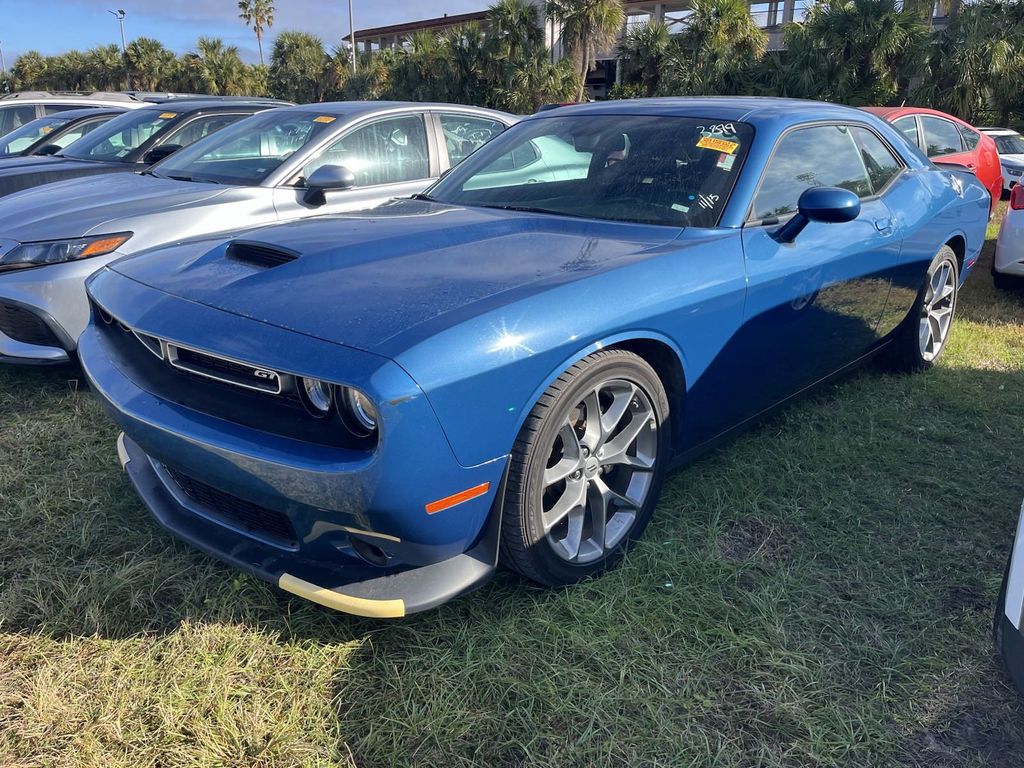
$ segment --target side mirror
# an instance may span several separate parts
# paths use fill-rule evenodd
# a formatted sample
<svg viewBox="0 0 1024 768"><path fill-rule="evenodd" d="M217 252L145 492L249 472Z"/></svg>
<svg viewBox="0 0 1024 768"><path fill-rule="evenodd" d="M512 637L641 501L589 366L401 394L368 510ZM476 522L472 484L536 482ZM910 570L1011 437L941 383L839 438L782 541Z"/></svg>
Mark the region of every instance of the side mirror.
<svg viewBox="0 0 1024 768"><path fill-rule="evenodd" d="M317 206L324 205L326 201L325 193L329 190L346 190L355 187L356 181L354 173L344 165L323 165L314 171L306 181L307 190L304 196L304 201L309 204Z"/></svg>
<svg viewBox="0 0 1024 768"><path fill-rule="evenodd" d="M46 144L33 152L32 154L42 156L53 155L61 151L62 147L57 144Z"/></svg>
<svg viewBox="0 0 1024 768"><path fill-rule="evenodd" d="M143 158L143 162L148 165L154 164L168 157L183 147L177 144L166 144L157 147L147 152Z"/></svg>
<svg viewBox="0 0 1024 768"><path fill-rule="evenodd" d="M781 243L791 243L811 221L826 223L842 223L854 220L860 214L861 206L858 196L849 190L835 187L812 187L803 192L798 201L798 212L772 236Z"/></svg>

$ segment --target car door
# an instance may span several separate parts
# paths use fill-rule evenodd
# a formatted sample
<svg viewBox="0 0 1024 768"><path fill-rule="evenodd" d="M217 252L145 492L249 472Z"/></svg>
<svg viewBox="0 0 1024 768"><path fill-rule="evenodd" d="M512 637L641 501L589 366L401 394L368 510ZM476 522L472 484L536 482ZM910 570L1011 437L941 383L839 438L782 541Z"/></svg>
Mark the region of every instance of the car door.
<svg viewBox="0 0 1024 768"><path fill-rule="evenodd" d="M968 150L958 126L950 120L931 115L918 115L919 119L924 151L930 160L951 163L962 165L973 171L977 171L977 158L975 152Z"/></svg>
<svg viewBox="0 0 1024 768"><path fill-rule="evenodd" d="M275 190L274 200L280 218L285 219L370 208L397 197L404 197L423 191L439 175L437 155L429 138L423 113L402 113L372 120L353 127L304 163L301 171ZM323 165L343 165L354 173L356 183L353 188L326 191L324 204L316 205L307 201L305 179Z"/></svg>
<svg viewBox="0 0 1024 768"><path fill-rule="evenodd" d="M432 115L436 120L438 132L441 173L457 164L495 137L506 130L507 126L499 121L488 117L457 112L437 112Z"/></svg>
<svg viewBox="0 0 1024 768"><path fill-rule="evenodd" d="M897 155L867 126L830 123L797 127L782 135L763 173L742 236L748 283L744 325L736 344L752 384L743 404L748 416L843 368L867 353L878 340L880 320L887 300L893 271L899 267L901 240L893 215L884 198L887 187L905 170ZM809 187L841 187L855 192L861 199L861 212L853 222L834 224L812 222L790 243L779 242L775 236L781 223L796 212L800 194Z"/></svg>

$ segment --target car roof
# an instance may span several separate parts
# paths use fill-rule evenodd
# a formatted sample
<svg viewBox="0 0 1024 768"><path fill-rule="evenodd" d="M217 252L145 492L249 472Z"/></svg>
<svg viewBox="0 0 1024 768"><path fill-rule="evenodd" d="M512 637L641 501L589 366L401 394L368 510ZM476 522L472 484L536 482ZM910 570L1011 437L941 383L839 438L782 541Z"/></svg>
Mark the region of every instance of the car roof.
<svg viewBox="0 0 1024 768"><path fill-rule="evenodd" d="M918 114L938 117L953 121L958 124L970 127L969 123L951 114L937 110L925 107L908 106L888 107L867 106L859 108L890 121L900 117Z"/></svg>
<svg viewBox="0 0 1024 768"><path fill-rule="evenodd" d="M994 127L979 127L979 130L989 135L998 136L1014 136L1021 135L1016 131L1008 128Z"/></svg>
<svg viewBox="0 0 1024 768"><path fill-rule="evenodd" d="M432 102L388 101L342 101L293 105L282 108L285 110L307 112L316 112L332 116L353 116L368 113L389 111L403 109L431 110L435 109L456 110L506 117L515 117L496 110L468 105Z"/></svg>
<svg viewBox="0 0 1024 768"><path fill-rule="evenodd" d="M130 111L124 107L103 105L89 108L78 108L60 111L49 115L45 115L46 118L59 117L72 119L83 118L107 115L115 115Z"/></svg>
<svg viewBox="0 0 1024 768"><path fill-rule="evenodd" d="M197 99L188 98L159 103L152 103L139 107L139 111L172 111L179 115L182 114L203 111L229 111L244 107L255 107L270 108L279 107L288 103L269 99L223 99L213 98Z"/></svg>
<svg viewBox="0 0 1024 768"><path fill-rule="evenodd" d="M705 117L746 122L779 121L798 122L817 119L848 119L858 116L857 110L843 105L811 100L771 97L664 97L646 99L616 100L568 105L533 115L528 119L543 119L574 115L618 114Z"/></svg>

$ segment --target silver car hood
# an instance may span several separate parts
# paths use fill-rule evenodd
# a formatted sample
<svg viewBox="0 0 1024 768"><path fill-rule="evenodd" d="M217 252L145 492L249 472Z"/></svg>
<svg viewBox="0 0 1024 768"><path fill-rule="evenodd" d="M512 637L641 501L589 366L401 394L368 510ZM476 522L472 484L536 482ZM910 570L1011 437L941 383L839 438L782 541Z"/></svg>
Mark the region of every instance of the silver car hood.
<svg viewBox="0 0 1024 768"><path fill-rule="evenodd" d="M224 203L234 198L250 198L253 190L243 187L231 187L138 175L134 173L122 173L63 181L26 190L0 199L0 239L22 242L80 237L88 234L118 231L117 223L176 209L186 209L208 205L215 198L222 198Z"/></svg>

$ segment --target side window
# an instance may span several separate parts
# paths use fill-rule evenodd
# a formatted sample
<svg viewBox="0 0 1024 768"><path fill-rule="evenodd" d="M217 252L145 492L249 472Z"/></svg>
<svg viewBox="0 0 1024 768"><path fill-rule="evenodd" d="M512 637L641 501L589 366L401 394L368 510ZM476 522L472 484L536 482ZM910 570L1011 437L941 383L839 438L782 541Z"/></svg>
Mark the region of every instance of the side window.
<svg viewBox="0 0 1024 768"><path fill-rule="evenodd" d="M902 165L887 146L870 130L860 127L852 128L874 193L878 193L896 176L903 170Z"/></svg>
<svg viewBox="0 0 1024 768"><path fill-rule="evenodd" d="M977 148L978 144L980 143L981 137L978 133L964 126L958 126L968 151L972 151Z"/></svg>
<svg viewBox="0 0 1024 768"><path fill-rule="evenodd" d="M306 179L318 168L327 164L345 166L355 174L357 186L369 186L430 178L429 158L426 132L423 115L406 115L379 120L352 130L305 165L301 174Z"/></svg>
<svg viewBox="0 0 1024 768"><path fill-rule="evenodd" d="M893 121L893 125L906 137L908 141L916 147L920 147L919 137L916 118L913 116L906 116Z"/></svg>
<svg viewBox="0 0 1024 768"><path fill-rule="evenodd" d="M964 151L962 138L956 125L950 121L935 117L922 115L921 122L927 148L926 153L929 158L939 156L957 153Z"/></svg>
<svg viewBox="0 0 1024 768"><path fill-rule="evenodd" d="M165 144L176 144L183 147L188 146L205 137L247 116L242 114L217 114L203 117L187 122L170 132L160 143Z"/></svg>
<svg viewBox="0 0 1024 768"><path fill-rule="evenodd" d="M440 113L439 119L451 165L456 165L477 149L505 130L505 126L500 122L484 118L450 113Z"/></svg>
<svg viewBox="0 0 1024 768"><path fill-rule="evenodd" d="M753 219L763 219L786 215L795 212L800 194L808 188L824 186L841 187L852 191L861 197L872 196L873 190L862 157L861 150L855 142L850 126L824 125L794 130L781 139L765 171L753 205Z"/></svg>
<svg viewBox="0 0 1024 768"><path fill-rule="evenodd" d="M109 117L101 120L86 121L79 123L65 133L56 138L52 143L56 144L62 148L66 147L75 141L89 133L97 127L105 123Z"/></svg>
<svg viewBox="0 0 1024 768"><path fill-rule="evenodd" d="M50 115L64 111L83 108L88 108L89 104L47 104L43 106L43 115Z"/></svg>
<svg viewBox="0 0 1024 768"><path fill-rule="evenodd" d="M28 105L5 107L0 110L0 136L10 132L35 119L36 117L35 107Z"/></svg>
<svg viewBox="0 0 1024 768"><path fill-rule="evenodd" d="M523 168L537 161L541 155L533 141L529 141L515 147L512 151L500 157L491 163L483 173L491 173L504 172ZM589 155L586 166L589 167Z"/></svg>

